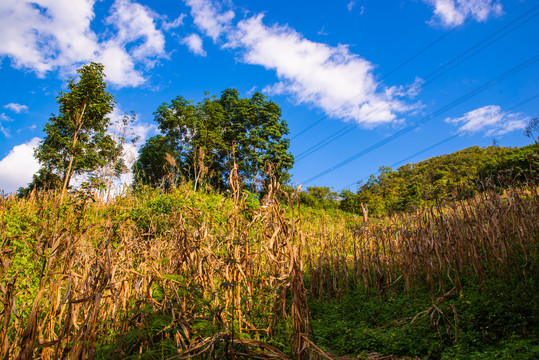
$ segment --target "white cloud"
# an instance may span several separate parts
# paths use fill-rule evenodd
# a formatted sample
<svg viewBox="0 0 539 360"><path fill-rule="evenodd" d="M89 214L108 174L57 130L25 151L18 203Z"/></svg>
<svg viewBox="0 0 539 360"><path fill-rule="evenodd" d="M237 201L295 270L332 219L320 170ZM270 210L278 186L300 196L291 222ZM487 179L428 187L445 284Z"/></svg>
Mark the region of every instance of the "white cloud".
<svg viewBox="0 0 539 360"><path fill-rule="evenodd" d="M39 145L40 139L36 137L28 142L14 147L4 159L0 160L0 191L4 191L6 193L10 193L17 190L20 186L25 186L32 180L32 176L39 170L39 163L34 157L34 149Z"/></svg>
<svg viewBox="0 0 539 360"><path fill-rule="evenodd" d="M144 83L145 79L141 73L135 69L135 63L131 56L118 46L107 46L100 55L98 61L102 63L105 67L105 71L107 75L107 81L120 86L131 86L135 87Z"/></svg>
<svg viewBox="0 0 539 360"><path fill-rule="evenodd" d="M16 103L10 103L3 106L5 107L3 108L8 109L16 113L27 112L28 110L28 106Z"/></svg>
<svg viewBox="0 0 539 360"><path fill-rule="evenodd" d="M196 54L197 55L205 57L207 55L205 50L203 48L203 42L200 36L196 34L192 34L188 36L181 40L181 43L186 45L192 53Z"/></svg>
<svg viewBox="0 0 539 360"><path fill-rule="evenodd" d="M131 56L135 59L144 61L164 53L165 38L162 32L156 29L154 18L159 16L147 8L137 3L133 3L129 0L116 0L111 9L111 14L105 21L110 25L114 25L117 29L113 42L119 45L123 45L133 43L138 45L134 46L130 51ZM143 40L140 44L138 40Z"/></svg>
<svg viewBox="0 0 539 360"><path fill-rule="evenodd" d="M414 97L420 89L420 80L407 87L401 86L385 88L377 81L373 73L374 65L357 55L352 53L346 45L331 46L310 41L289 27L276 25L269 27L263 24L263 15L259 15L239 21L236 25L231 24L235 14L231 11L224 12L222 2L207 0L185 0L186 4L191 7L191 13L198 28L216 42L223 33L228 41L221 47L238 51L241 61L249 64L260 65L276 72L279 82L263 89L266 93L287 95L291 96L295 101L319 107L330 116L347 120L354 120L361 124L369 126L398 120L398 114L417 109L421 104L407 104L402 97ZM191 51L203 48L193 41ZM350 8L355 5L351 1Z"/></svg>
<svg viewBox="0 0 539 360"><path fill-rule="evenodd" d="M510 113L501 111L500 106L494 105L488 105L466 113L462 117L456 118L448 118L444 121L454 124L459 125L457 132L464 134L466 133L471 134L479 132L484 132L484 137L496 136L500 136L515 130L523 130L530 118L520 113Z"/></svg>
<svg viewBox="0 0 539 360"><path fill-rule="evenodd" d="M6 113L1 113L0 116L0 121L12 121L14 120L5 114Z"/></svg>
<svg viewBox="0 0 539 360"><path fill-rule="evenodd" d="M323 26L322 29L317 32L318 35L326 36L329 34L325 32L325 26Z"/></svg>
<svg viewBox="0 0 539 360"><path fill-rule="evenodd" d="M11 136L9 130L4 127L4 126L0 124L0 133L2 133L6 138L10 138Z"/></svg>
<svg viewBox="0 0 539 360"><path fill-rule="evenodd" d="M355 1L351 1L347 4L347 8L350 13L358 3ZM360 8L360 15L364 15L363 14L365 10L365 7L362 5Z"/></svg>
<svg viewBox="0 0 539 360"><path fill-rule="evenodd" d="M158 16L147 8L127 0L116 0L110 11L110 16L106 19L109 26L103 34L96 34L90 26L95 17L94 8L95 0L3 0L0 4L0 35L3 40L0 44L0 56L9 56L14 67L33 70L40 76L44 76L48 71L59 70L63 73L72 74L75 69L91 61L103 62L108 79L115 85L124 86L138 86L144 82L144 78L138 66L151 67L156 58L164 55L164 38L162 33L156 29L154 21Z"/></svg>
<svg viewBox="0 0 539 360"><path fill-rule="evenodd" d="M4 159L0 160L0 192L10 193L17 190L20 186L25 186L32 180L32 176L39 170L40 166L38 161L34 157L34 150L40 143L41 139L35 137L31 140L23 144L15 146ZM130 169L138 156L138 151L148 138L158 132L157 126L152 123L145 123L135 119L134 123L129 125L125 135L127 139L124 148L124 160L129 169ZM121 176L120 181L115 181L114 186L116 192L122 187L132 183L132 173L127 173ZM120 136L124 136L124 129L120 126L113 125L109 129L109 133L117 140ZM109 115L114 125L125 116L118 107ZM76 177L72 181L72 185L78 186L85 179L85 175ZM137 138L135 144L129 141L133 137Z"/></svg>
<svg viewBox="0 0 539 360"><path fill-rule="evenodd" d="M9 117L10 116L5 115L5 113L0 113L0 133L2 133L6 138L10 138L11 136L9 130L2 125L2 122L9 122L14 120Z"/></svg>
<svg viewBox="0 0 539 360"><path fill-rule="evenodd" d="M89 25L94 16L93 9L93 1L79 0L38 1L3 0L0 6L0 33L3 40L0 44L0 54L9 55L17 68L29 68L41 75L59 66L64 65L65 61L76 62L91 56L96 48L95 34L89 32ZM63 56L58 56L60 52Z"/></svg>
<svg viewBox="0 0 539 360"><path fill-rule="evenodd" d="M34 131L37 127L37 125L33 124L35 125L28 126L30 127L21 128L17 130L17 134L20 134L21 132L32 131L30 132Z"/></svg>
<svg viewBox="0 0 539 360"><path fill-rule="evenodd" d="M411 85L405 86L401 85L399 86L395 86L385 89L385 93L387 97L391 98L396 97L404 98L405 97L412 99L416 97L420 92L424 83L424 81L422 78L416 77L414 81Z"/></svg>
<svg viewBox="0 0 539 360"><path fill-rule="evenodd" d="M122 158L127 170L118 177L114 177L110 165L97 170L98 176L105 181L108 187L110 180L110 195L108 189L100 193L101 199L106 200L108 195L113 197L123 192L127 186L133 184L133 175L131 170L139 154L139 150L149 137L158 133L158 127L153 123L146 123L139 120L135 114L134 119L131 114L123 112L120 106L116 106L112 113L108 114L111 121L107 132L117 144L124 138ZM75 174L71 180L70 185L75 188L80 187L82 183L86 182L89 178L89 174ZM127 121L124 123L125 116Z"/></svg>
<svg viewBox="0 0 539 360"><path fill-rule="evenodd" d="M135 116L132 123L128 121L131 119L131 114L122 111L120 106L117 105L113 111L109 116L111 120L111 126L109 126L108 133L112 135L116 139L124 135L124 129L123 120L127 115L128 119L127 127L125 130L126 143L131 143L129 139L136 137L137 139L134 145L137 149L144 144L148 137L158 132L158 128L153 122L149 123L141 122L135 114Z"/></svg>
<svg viewBox="0 0 539 360"><path fill-rule="evenodd" d="M396 114L411 110L416 107L405 104L399 97L417 94L419 85L417 81L409 88L399 87L383 89L373 75L374 64L351 52L347 46L341 45L334 47L321 43L313 42L304 38L290 27L275 25L269 28L262 23L262 14L254 17L240 21L235 30L229 32L228 36L229 42L226 46L240 51L242 61L251 64L261 65L268 69L275 70L280 81L276 84L266 87L264 91L274 94L283 94L292 96L297 102L318 106L331 116L355 121L366 126L398 120Z"/></svg>
<svg viewBox="0 0 539 360"><path fill-rule="evenodd" d="M185 14L181 14L180 16L173 21L171 22L167 22L164 18L161 28L166 31L176 28L182 25L183 25L183 19L184 19L186 15Z"/></svg>
<svg viewBox="0 0 539 360"><path fill-rule="evenodd" d="M484 22L491 16L497 17L503 15L504 13L502 5L498 1L488 0L423 0L434 7L434 15L430 22L432 24L440 24L447 27L454 27L462 25L467 18L472 18L479 22Z"/></svg>
<svg viewBox="0 0 539 360"><path fill-rule="evenodd" d="M191 9L191 14L194 18L194 22L200 30L204 32L208 36L212 38L214 42L225 32L229 29L231 22L235 15L233 11L229 10L225 12L222 11L222 6L220 3L209 0L185 0L185 2Z"/></svg>

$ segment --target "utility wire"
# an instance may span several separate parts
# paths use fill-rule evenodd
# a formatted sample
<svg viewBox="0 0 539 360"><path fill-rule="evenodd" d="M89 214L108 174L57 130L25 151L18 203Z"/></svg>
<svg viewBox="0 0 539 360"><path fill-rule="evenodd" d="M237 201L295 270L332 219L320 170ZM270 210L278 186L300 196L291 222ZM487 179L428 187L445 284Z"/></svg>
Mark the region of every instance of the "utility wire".
<svg viewBox="0 0 539 360"><path fill-rule="evenodd" d="M539 14L539 5L536 5L496 31L469 48L424 77L423 80L429 83L433 81L480 52L527 23Z"/></svg>
<svg viewBox="0 0 539 360"><path fill-rule="evenodd" d="M455 29L451 29L430 43L415 54L410 57L394 68L389 72L379 79L380 82L387 78L418 57L452 33ZM329 117L327 114L308 126L298 133L291 138L292 141L306 132L317 125L321 122ZM358 94L348 100L351 101L358 97L361 94Z"/></svg>
<svg viewBox="0 0 539 360"><path fill-rule="evenodd" d="M314 176L305 181L304 184L309 183L367 154L375 150L422 125L430 121L436 117L453 108L471 98L481 93L497 83L523 70L529 66L539 61L539 54L537 54L528 59L479 87L467 93L446 105L433 112L427 116L381 140L378 142L346 159Z"/></svg>
<svg viewBox="0 0 539 360"><path fill-rule="evenodd" d="M539 4L507 24L455 57L424 77L423 80L427 80L423 84L424 87L469 59L493 44L531 20L539 14ZM296 163L302 160L357 128L355 124L346 125L296 156ZM374 110L364 116L368 116L375 112ZM320 120L313 124L313 126L319 122Z"/></svg>
<svg viewBox="0 0 539 360"><path fill-rule="evenodd" d="M421 150L413 154L390 165L389 167L393 168L410 160L428 151L460 136L460 134L454 134L440 141L435 144ZM506 109L506 111L510 111L527 103L539 97L539 93L522 101ZM349 188L354 185L361 183L366 180L370 178L370 175L358 181L355 181L341 188L341 191ZM379 174L378 172L373 175Z"/></svg>
<svg viewBox="0 0 539 360"><path fill-rule="evenodd" d="M426 148L409 156L404 159L400 160L389 166L391 168L393 168L398 165L416 157L424 153L445 143L459 136L459 134L455 134L442 140L437 143ZM347 185L340 190L342 190L347 189L356 184L362 183L364 181L370 178L371 175L368 176L358 181L356 181ZM380 172L377 172L373 175L376 175Z"/></svg>

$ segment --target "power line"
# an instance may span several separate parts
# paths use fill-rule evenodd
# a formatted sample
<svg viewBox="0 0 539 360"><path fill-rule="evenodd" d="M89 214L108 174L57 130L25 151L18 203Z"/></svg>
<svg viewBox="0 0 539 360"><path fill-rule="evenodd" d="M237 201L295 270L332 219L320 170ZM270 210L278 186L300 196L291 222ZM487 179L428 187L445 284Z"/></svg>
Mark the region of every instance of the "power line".
<svg viewBox="0 0 539 360"><path fill-rule="evenodd" d="M429 83L440 77L454 68L501 39L528 22L538 15L539 15L539 5L537 5L530 9L512 21L502 27L452 59L424 77L423 79ZM458 62L446 70L445 68L456 62Z"/></svg>
<svg viewBox="0 0 539 360"><path fill-rule="evenodd" d="M314 152L326 145L330 143L349 132L349 127L355 128L355 125L346 125L335 132L328 137L322 140L313 146L298 154L295 161L297 162L307 157Z"/></svg>
<svg viewBox="0 0 539 360"><path fill-rule="evenodd" d="M441 41L455 30L451 29L430 43L415 54L410 57L394 68L389 72L379 79L380 83L382 81L396 72L416 58ZM291 138L292 141L306 132L317 125L321 122L329 117L327 114L308 126L298 133ZM351 101L361 94L356 94L358 95L353 96L349 101Z"/></svg>
<svg viewBox="0 0 539 360"><path fill-rule="evenodd" d="M393 168L398 165L414 158L447 142L459 136L459 134L455 134L453 135L448 137L432 145L401 160L400 160L389 166L391 168ZM343 190L348 188L354 185L364 181L369 178L370 178L370 174L369 176L362 179L349 184L342 188ZM379 172L375 173L378 174Z"/></svg>
<svg viewBox="0 0 539 360"><path fill-rule="evenodd" d="M460 134L454 134L440 141L409 156L394 163L389 166L391 168L395 168L396 166L406 162L414 158L443 144L460 136ZM510 111L527 103L539 97L539 93L526 99L506 109L506 111ZM341 190L347 189L354 185L364 181L371 177L370 175L358 181L355 181L341 188ZM378 174L379 172L375 173Z"/></svg>
<svg viewBox="0 0 539 360"><path fill-rule="evenodd" d="M537 98L539 98L539 93L535 95L520 102L506 109L506 111L510 111L527 103Z"/></svg>
<svg viewBox="0 0 539 360"><path fill-rule="evenodd" d="M430 121L436 117L486 90L495 84L519 72L538 61L539 61L539 54L536 55L528 59L486 83L460 97L430 114L422 119L398 131L348 158L329 168L304 182L306 184L311 182L361 157L377 149L416 128Z"/></svg>
<svg viewBox="0 0 539 360"><path fill-rule="evenodd" d="M519 16L515 19L469 48L424 77L427 81L422 84L423 88L440 77L485 49L528 22L539 14L539 4ZM329 136L310 147L301 153L296 158L296 163L302 160L357 128L353 123L352 125L346 125ZM368 116L375 112L374 110L365 115ZM314 126L322 120L320 120L311 125ZM307 131L308 129L303 130Z"/></svg>

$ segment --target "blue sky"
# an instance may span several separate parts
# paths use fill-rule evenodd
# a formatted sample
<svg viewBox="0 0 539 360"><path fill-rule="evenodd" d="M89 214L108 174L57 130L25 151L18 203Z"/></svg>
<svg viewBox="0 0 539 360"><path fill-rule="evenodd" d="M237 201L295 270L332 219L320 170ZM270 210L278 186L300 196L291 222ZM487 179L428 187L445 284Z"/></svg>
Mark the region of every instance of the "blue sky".
<svg viewBox="0 0 539 360"><path fill-rule="evenodd" d="M104 63L110 90L117 100L115 119L132 110L138 115L133 129L142 138L138 145L157 132L152 114L160 104L180 95L198 102L206 91L217 95L226 88L236 88L244 98L259 90L280 105L290 130L291 150L298 160L292 171L292 183L355 189L355 182L367 177L383 165L398 167L400 161L413 162L475 145L488 146L495 141L503 146L522 146L531 142L522 132L530 118L538 117L539 93L539 2L535 0L385 0L328 1L238 0L113 1L75 0L2 0L0 9L0 189L10 192L27 183L39 166L33 157L33 150L43 136L42 128L51 114L58 112L57 93L65 89L67 79L84 64L95 61ZM137 148L131 148L127 158L133 162Z"/></svg>

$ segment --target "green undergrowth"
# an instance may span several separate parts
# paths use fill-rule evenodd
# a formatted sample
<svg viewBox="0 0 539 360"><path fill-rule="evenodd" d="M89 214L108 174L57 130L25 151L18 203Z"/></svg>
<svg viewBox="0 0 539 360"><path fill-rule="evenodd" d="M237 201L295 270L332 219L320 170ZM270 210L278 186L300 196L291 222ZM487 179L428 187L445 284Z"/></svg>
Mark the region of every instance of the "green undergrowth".
<svg viewBox="0 0 539 360"><path fill-rule="evenodd" d="M446 296L442 296L442 291L434 294L419 283L414 290L407 293L402 289L386 294L367 293L364 289L356 289L343 296L340 302L336 297L309 298L314 338L318 344L335 355L362 356L374 352L387 355L408 356L431 359L539 359L539 272L536 265L537 255L534 259L515 258L512 267L506 277L487 276L482 285L476 277L462 277L462 288L447 294L452 285L446 287Z"/></svg>
<svg viewBox="0 0 539 360"><path fill-rule="evenodd" d="M166 231L170 226L169 221L176 218L179 213L189 214L190 221L195 220L201 222L206 222L215 226L224 226L227 220L227 216L233 206L233 202L217 192L195 192L185 187L173 189L171 192L164 194L159 194L154 190L149 189L137 195L137 202L130 210L127 215L130 220L135 222L138 228L147 233L151 233L154 235L160 235Z"/></svg>

